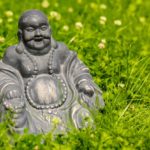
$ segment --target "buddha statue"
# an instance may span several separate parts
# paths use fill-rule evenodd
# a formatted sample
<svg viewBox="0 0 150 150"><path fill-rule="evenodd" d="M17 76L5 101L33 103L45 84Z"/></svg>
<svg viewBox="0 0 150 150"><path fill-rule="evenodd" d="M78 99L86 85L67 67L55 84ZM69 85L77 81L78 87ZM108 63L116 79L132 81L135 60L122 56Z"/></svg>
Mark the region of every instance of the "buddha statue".
<svg viewBox="0 0 150 150"><path fill-rule="evenodd" d="M30 133L47 133L55 128L56 133L67 132L72 126L76 128L83 128L87 123L84 119L88 117L93 122L92 116L90 110L98 109L104 106L104 102L102 98L102 93L98 86L94 83L87 67L77 58L77 54L73 51L69 50L63 43L54 40L51 33L51 28L45 15L41 12L37 10L30 10L23 13L19 20L18 27L18 39L19 41L17 45L11 46L6 50L3 58L0 62L0 98L1 102L0 109L0 121L3 121L8 110L12 112L12 120L15 124L11 127L17 132L22 133L26 127Z"/></svg>

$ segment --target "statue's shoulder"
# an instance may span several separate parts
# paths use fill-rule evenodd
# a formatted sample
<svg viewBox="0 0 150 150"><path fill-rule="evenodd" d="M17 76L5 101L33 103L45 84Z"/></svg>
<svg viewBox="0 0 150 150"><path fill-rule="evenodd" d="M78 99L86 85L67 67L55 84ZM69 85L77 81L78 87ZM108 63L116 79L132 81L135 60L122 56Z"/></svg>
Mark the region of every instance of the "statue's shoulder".
<svg viewBox="0 0 150 150"><path fill-rule="evenodd" d="M17 57L18 53L17 54L16 47L18 46L14 45L9 47L8 47L5 52L4 56L11 57Z"/></svg>
<svg viewBox="0 0 150 150"><path fill-rule="evenodd" d="M76 55L76 52L73 51L69 49L66 45L67 44L65 44L62 42L57 42L57 48L56 49L58 52L59 53L63 56L63 55L68 56L72 55Z"/></svg>
<svg viewBox="0 0 150 150"><path fill-rule="evenodd" d="M16 45L12 46L11 46L7 48L4 54L3 61L3 62L11 65L12 63L12 65L16 63L19 57L19 55L16 50Z"/></svg>
<svg viewBox="0 0 150 150"><path fill-rule="evenodd" d="M57 40L57 45L56 49L61 52L68 51L69 50L67 46L62 42L58 42Z"/></svg>
<svg viewBox="0 0 150 150"><path fill-rule="evenodd" d="M62 42L57 42L56 53L60 60L61 60L61 64L62 63L68 58L73 55L77 56L76 55L76 52L73 51L68 49L68 47Z"/></svg>

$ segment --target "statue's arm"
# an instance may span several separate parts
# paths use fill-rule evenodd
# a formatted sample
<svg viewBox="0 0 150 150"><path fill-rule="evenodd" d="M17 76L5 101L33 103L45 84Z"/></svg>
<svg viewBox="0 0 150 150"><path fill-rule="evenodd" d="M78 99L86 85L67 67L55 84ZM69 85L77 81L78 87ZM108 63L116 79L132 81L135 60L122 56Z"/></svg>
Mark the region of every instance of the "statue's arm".
<svg viewBox="0 0 150 150"><path fill-rule="evenodd" d="M76 87L80 93L81 92L82 92L90 97L92 97L94 93L94 89L92 85L92 76L90 74L89 70L84 64L84 63L77 58L76 63L77 63L76 66L77 73L76 74L75 81Z"/></svg>
<svg viewBox="0 0 150 150"><path fill-rule="evenodd" d="M76 52L68 50L69 49L64 46L62 47L64 47L64 51L61 52L63 52L61 59L68 60L67 63L68 61L68 66L70 66L69 73L70 71L71 78L73 78L74 82L74 84L76 88L79 92L82 92L90 97L92 97L94 93L94 89L91 83L93 82L92 80L92 76L90 75L89 70L84 64L82 61L77 58L77 56Z"/></svg>
<svg viewBox="0 0 150 150"><path fill-rule="evenodd" d="M6 85L3 95L3 103L6 110L10 110L12 113L12 121L14 122L13 129L18 132L23 132L24 128L28 127L27 126L27 117L25 109L25 105L24 101L22 88L20 87L21 85L14 82L12 78L13 85L10 81L11 84L7 83L7 87ZM4 63L15 68L15 69L19 71L19 55L16 51L16 46L10 46L6 51L2 60L3 62Z"/></svg>
<svg viewBox="0 0 150 150"><path fill-rule="evenodd" d="M2 60L3 62L4 63L13 67L17 69L19 68L19 55L16 51L16 46L12 46L8 48L7 48L4 55Z"/></svg>
<svg viewBox="0 0 150 150"><path fill-rule="evenodd" d="M78 59L76 53L72 51L69 50L66 46L66 45L60 42L57 42L57 47L56 51L58 51L59 52L55 54L60 54L55 56L55 60L57 60L56 65L59 61L61 65L62 64L67 60L69 60L71 61L67 64L69 65L70 63L70 69L69 71L71 75L74 79L74 82L75 86L79 92L82 92L90 97L92 97L94 93L94 89L91 83L92 83L92 78L89 72L89 70L83 63L83 62ZM57 68L59 67L54 67Z"/></svg>
<svg viewBox="0 0 150 150"><path fill-rule="evenodd" d="M17 53L15 47L16 49L16 46L12 46L8 48L7 49L2 60L3 62L4 63L13 67L18 70L19 68L19 56L18 56L19 54ZM7 87L5 91L5 98L8 99L20 98L21 96L21 89L18 85L12 84L11 84L8 86Z"/></svg>

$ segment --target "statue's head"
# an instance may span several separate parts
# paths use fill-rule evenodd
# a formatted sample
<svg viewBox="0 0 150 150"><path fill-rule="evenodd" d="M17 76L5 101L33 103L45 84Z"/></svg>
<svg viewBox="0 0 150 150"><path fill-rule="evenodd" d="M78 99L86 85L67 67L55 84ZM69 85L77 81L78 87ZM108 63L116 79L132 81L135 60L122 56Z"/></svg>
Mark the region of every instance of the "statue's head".
<svg viewBox="0 0 150 150"><path fill-rule="evenodd" d="M23 42L24 44L24 45L28 51L34 54L42 53L44 51L49 51L51 44L51 32L50 27L48 21L48 20L45 15L41 12L37 10L31 10L22 14L22 15L19 20L18 27L19 29L18 34L19 40Z"/></svg>

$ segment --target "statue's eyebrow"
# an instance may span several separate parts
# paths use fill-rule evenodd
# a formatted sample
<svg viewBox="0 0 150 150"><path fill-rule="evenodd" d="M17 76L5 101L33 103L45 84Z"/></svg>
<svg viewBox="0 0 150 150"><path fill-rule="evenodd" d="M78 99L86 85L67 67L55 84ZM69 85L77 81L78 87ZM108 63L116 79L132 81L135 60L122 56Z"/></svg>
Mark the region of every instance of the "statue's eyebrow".
<svg viewBox="0 0 150 150"><path fill-rule="evenodd" d="M23 27L26 28L30 28L28 27L36 28L36 26L35 25L27 24Z"/></svg>
<svg viewBox="0 0 150 150"><path fill-rule="evenodd" d="M35 28L34 26L33 26L26 26L25 29L32 28L36 29Z"/></svg>
<svg viewBox="0 0 150 150"><path fill-rule="evenodd" d="M46 22L42 23L39 24L42 26L48 26L48 23Z"/></svg>

